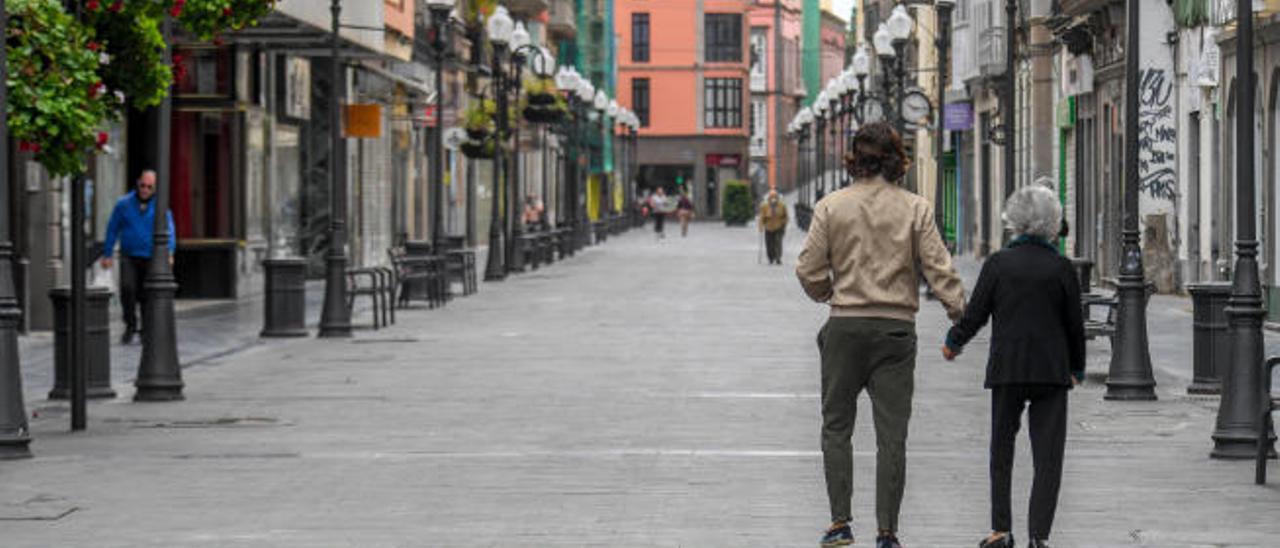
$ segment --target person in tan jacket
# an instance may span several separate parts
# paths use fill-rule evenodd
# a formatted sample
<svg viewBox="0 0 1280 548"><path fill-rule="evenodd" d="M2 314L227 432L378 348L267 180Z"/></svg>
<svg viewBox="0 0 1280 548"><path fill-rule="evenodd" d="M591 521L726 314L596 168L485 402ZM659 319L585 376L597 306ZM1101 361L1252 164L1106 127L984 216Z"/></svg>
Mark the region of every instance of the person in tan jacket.
<svg viewBox="0 0 1280 548"><path fill-rule="evenodd" d="M758 218L759 229L764 232L767 255L770 264L782 264L782 243L788 218L787 207L780 197L776 189L770 189L766 199L759 207Z"/></svg>
<svg viewBox="0 0 1280 548"><path fill-rule="evenodd" d="M822 452L832 523L820 542L826 547L851 543L852 449L851 445L857 397L865 388L871 397L877 442L876 490L877 548L900 548L897 538L899 511L905 484L905 448L911 411L916 348L915 318L919 305L917 281L922 273L954 323L964 310L964 289L938 232L929 201L896 185L906 172L908 161L900 136L886 123L865 125L852 140L845 164L854 184L825 196L815 207L812 222L795 271L809 298L830 305L830 317L817 336L821 362Z"/></svg>

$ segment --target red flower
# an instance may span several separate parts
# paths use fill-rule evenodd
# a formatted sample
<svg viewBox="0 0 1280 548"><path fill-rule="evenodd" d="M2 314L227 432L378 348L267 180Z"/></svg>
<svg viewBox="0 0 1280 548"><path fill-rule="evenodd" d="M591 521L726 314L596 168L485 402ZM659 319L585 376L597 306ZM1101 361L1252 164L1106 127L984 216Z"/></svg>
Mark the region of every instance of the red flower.
<svg viewBox="0 0 1280 548"><path fill-rule="evenodd" d="M105 132L98 132L95 142L96 146L100 148L104 147L107 143L109 139L109 135Z"/></svg>
<svg viewBox="0 0 1280 548"><path fill-rule="evenodd" d="M171 16L176 18L180 15L185 4L185 0L174 0L173 6L171 8L170 12Z"/></svg>
<svg viewBox="0 0 1280 548"><path fill-rule="evenodd" d="M88 0L86 6L89 11L96 11L100 8L100 4L99 0Z"/></svg>
<svg viewBox="0 0 1280 548"><path fill-rule="evenodd" d="M69 151L72 151L76 149L76 147L75 143L71 142L67 142L64 144L64 148Z"/></svg>
<svg viewBox="0 0 1280 548"><path fill-rule="evenodd" d="M91 84L89 88L89 94L90 98L95 98L101 94L105 92L105 85L101 82L96 82L98 83Z"/></svg>
<svg viewBox="0 0 1280 548"><path fill-rule="evenodd" d="M117 13L123 9L123 0L115 0L108 8L109 11Z"/></svg>
<svg viewBox="0 0 1280 548"><path fill-rule="evenodd" d="M223 16L226 17L231 17L231 16L233 12L231 8L229 7L225 7L222 12Z"/></svg>
<svg viewBox="0 0 1280 548"><path fill-rule="evenodd" d="M212 43L216 46L220 46L224 45L224 41L221 37L215 36L212 41Z"/></svg>
<svg viewBox="0 0 1280 548"><path fill-rule="evenodd" d="M29 152L33 151L34 144L26 141L21 141L19 144L19 152Z"/></svg>
<svg viewBox="0 0 1280 548"><path fill-rule="evenodd" d="M97 52L101 48L100 44L95 41L91 41L86 44L87 49Z"/></svg>

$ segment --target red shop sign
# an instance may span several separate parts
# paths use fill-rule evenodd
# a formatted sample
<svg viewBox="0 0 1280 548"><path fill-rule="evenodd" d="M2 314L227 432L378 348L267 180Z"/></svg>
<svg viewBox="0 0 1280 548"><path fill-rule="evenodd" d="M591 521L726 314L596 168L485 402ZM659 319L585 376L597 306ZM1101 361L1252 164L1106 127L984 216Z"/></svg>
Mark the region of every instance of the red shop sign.
<svg viewBox="0 0 1280 548"><path fill-rule="evenodd" d="M708 154L706 157L706 164L709 166L736 167L740 165L740 155L734 154Z"/></svg>

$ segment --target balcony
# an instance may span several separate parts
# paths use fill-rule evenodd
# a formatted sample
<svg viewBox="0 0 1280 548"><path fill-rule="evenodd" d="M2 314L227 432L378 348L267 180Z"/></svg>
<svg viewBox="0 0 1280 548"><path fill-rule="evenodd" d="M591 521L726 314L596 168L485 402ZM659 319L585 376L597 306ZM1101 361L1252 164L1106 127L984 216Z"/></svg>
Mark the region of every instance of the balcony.
<svg viewBox="0 0 1280 548"><path fill-rule="evenodd" d="M571 40L575 38L577 31L573 0L551 0L547 29L551 40Z"/></svg>
<svg viewBox="0 0 1280 548"><path fill-rule="evenodd" d="M990 27L983 30L979 35L977 62L980 76L984 78L990 78L1004 75L1006 66L1005 51L1005 33L1003 27Z"/></svg>

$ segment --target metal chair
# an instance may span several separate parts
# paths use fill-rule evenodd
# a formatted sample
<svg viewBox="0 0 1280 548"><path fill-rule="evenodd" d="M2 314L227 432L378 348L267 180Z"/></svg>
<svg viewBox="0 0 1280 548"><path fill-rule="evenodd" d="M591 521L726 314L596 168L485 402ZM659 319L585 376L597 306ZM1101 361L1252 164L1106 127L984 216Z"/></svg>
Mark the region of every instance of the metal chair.
<svg viewBox="0 0 1280 548"><path fill-rule="evenodd" d="M1274 356L1267 359L1263 371L1264 375L1261 384L1260 413L1258 425L1257 453L1255 458L1256 468L1255 483L1261 485L1266 483L1267 464L1269 443L1269 434L1272 429L1272 413L1280 407L1280 400L1271 395L1272 375L1276 366L1280 364L1280 356Z"/></svg>

